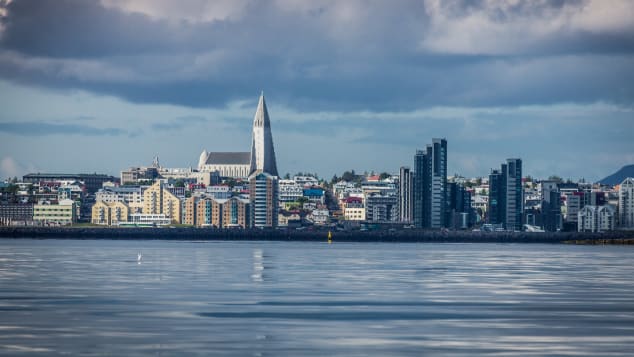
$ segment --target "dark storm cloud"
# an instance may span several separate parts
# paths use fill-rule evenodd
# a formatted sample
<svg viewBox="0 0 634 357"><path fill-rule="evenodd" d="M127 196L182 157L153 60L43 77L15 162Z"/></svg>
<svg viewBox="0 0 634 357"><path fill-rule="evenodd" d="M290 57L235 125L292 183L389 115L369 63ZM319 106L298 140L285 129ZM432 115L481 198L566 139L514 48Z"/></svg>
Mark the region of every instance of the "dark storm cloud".
<svg viewBox="0 0 634 357"><path fill-rule="evenodd" d="M187 26L181 26L179 33L172 33L163 21L153 21L142 14L125 14L115 10L105 8L95 1L57 0L53 1L21 0L11 2L7 7L8 16L4 19L5 32L1 41L4 48L35 56L48 57L74 57L74 58L137 54L148 52L162 52L170 48L174 48L179 34L188 32ZM181 47L192 46L194 41L183 42Z"/></svg>
<svg viewBox="0 0 634 357"><path fill-rule="evenodd" d="M22 83L61 89L76 88L117 96L138 103L166 103L197 107L224 107L231 101L252 98L261 88L272 94L277 102L300 110L404 110L441 105L464 106L504 106L569 102L584 103L602 101L632 104L634 97L634 34L631 27L609 27L565 26L544 35L530 27L540 28L552 23L574 22L559 14L576 14L588 1L518 2L514 5L496 6L484 1L372 2L327 3L302 10L288 9L270 2L249 2L238 16L210 21L176 21L123 11L88 0L37 1L21 0L9 3L4 19L0 53L0 77ZM476 35L459 27L467 18L481 28L485 37L464 40L461 36Z"/></svg>
<svg viewBox="0 0 634 357"><path fill-rule="evenodd" d="M85 125L75 124L52 123L34 122L0 122L0 132L28 136L68 135L102 136L116 136L126 134L126 131L118 128L99 128Z"/></svg>

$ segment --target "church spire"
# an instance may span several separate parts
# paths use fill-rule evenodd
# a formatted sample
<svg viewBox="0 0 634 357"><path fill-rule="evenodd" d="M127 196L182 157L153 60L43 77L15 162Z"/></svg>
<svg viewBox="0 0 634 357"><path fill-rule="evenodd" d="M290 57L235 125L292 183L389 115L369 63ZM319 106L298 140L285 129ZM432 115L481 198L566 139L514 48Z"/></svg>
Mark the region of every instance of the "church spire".
<svg viewBox="0 0 634 357"><path fill-rule="evenodd" d="M251 154L251 159L250 172L260 171L268 173L274 176L278 176L270 122L269 116L264 97L263 91L262 91L255 114L253 124L253 130Z"/></svg>

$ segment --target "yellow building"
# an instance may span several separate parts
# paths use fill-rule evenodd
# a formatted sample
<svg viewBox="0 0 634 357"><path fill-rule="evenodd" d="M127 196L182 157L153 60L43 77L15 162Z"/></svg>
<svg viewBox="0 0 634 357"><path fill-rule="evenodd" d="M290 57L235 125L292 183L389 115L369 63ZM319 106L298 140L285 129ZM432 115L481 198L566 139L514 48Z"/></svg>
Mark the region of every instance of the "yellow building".
<svg viewBox="0 0 634 357"><path fill-rule="evenodd" d="M143 196L144 200L143 207L143 214L164 214L174 223L181 223L181 200L163 186L163 181L158 181L144 192Z"/></svg>
<svg viewBox="0 0 634 357"><path fill-rule="evenodd" d="M214 208L214 201L208 198L204 198L199 200L196 205L196 226L201 227L207 227L212 226L212 215Z"/></svg>
<svg viewBox="0 0 634 357"><path fill-rule="evenodd" d="M68 199L59 201L59 203L54 205L48 204L36 204L33 208L33 220L44 224L51 223L63 225L71 224L76 222L76 205L74 201Z"/></svg>
<svg viewBox="0 0 634 357"><path fill-rule="evenodd" d="M199 199L198 197L193 196L186 199L184 204L185 208L185 211L183 224L190 225L197 225L197 207Z"/></svg>
<svg viewBox="0 0 634 357"><path fill-rule="evenodd" d="M251 205L249 200L234 197L226 200L218 200L223 201L221 205L222 223L222 228L231 228L233 227L250 228L250 211Z"/></svg>
<svg viewBox="0 0 634 357"><path fill-rule="evenodd" d="M98 201L93 205L91 223L102 225L118 225L122 222L128 222L131 212L129 206L122 202L108 202Z"/></svg>

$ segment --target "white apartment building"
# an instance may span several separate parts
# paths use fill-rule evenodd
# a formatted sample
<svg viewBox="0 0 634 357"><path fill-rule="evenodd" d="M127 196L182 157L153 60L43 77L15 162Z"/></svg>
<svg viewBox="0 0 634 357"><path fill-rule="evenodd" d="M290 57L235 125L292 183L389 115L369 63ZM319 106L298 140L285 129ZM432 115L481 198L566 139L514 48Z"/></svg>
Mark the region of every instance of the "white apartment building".
<svg viewBox="0 0 634 357"><path fill-rule="evenodd" d="M577 223L579 232L600 232L612 230L615 228L615 209L608 205L604 206L594 206L588 205L578 211Z"/></svg>
<svg viewBox="0 0 634 357"><path fill-rule="evenodd" d="M319 181L314 177L308 176L295 176L294 175L293 180L303 188L304 187L317 186L319 185Z"/></svg>
<svg viewBox="0 0 634 357"><path fill-rule="evenodd" d="M294 180L288 180L284 179L279 181L279 201L281 205L285 202L294 202L298 199L303 196L303 186Z"/></svg>
<svg viewBox="0 0 634 357"><path fill-rule="evenodd" d="M620 185L618 199L619 223L620 227L627 228L634 228L634 178L626 178Z"/></svg>

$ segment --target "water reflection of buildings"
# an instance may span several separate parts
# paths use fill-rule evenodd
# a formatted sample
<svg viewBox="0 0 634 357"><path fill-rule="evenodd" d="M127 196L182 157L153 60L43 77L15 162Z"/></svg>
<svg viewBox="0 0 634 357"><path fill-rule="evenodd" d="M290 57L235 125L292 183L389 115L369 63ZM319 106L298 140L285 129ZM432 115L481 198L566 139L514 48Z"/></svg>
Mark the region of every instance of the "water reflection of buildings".
<svg viewBox="0 0 634 357"><path fill-rule="evenodd" d="M253 252L253 273L251 277L253 282L262 282L263 280L264 265L263 262L263 251L260 249L254 249Z"/></svg>

